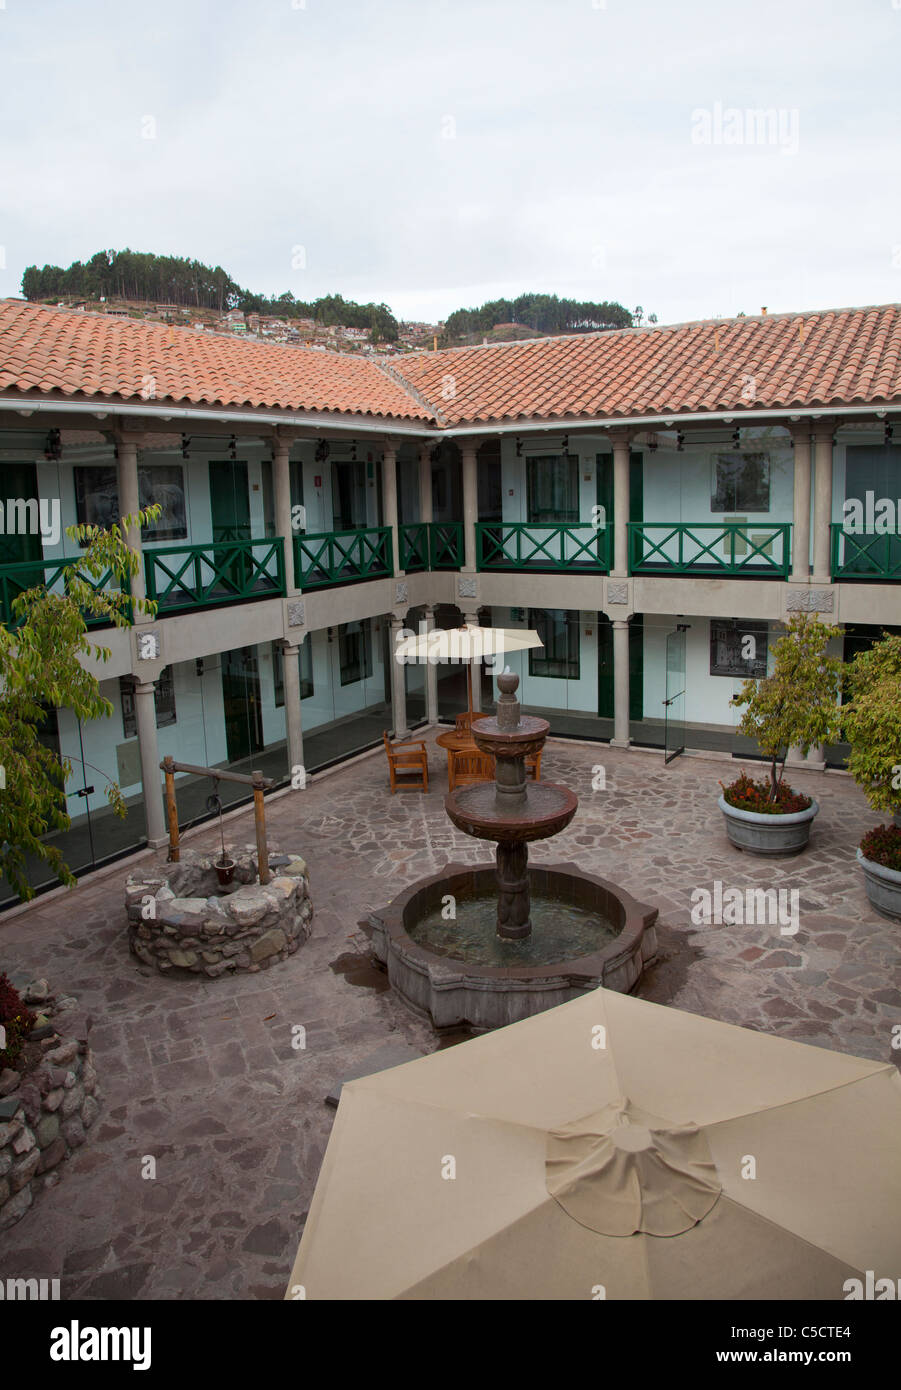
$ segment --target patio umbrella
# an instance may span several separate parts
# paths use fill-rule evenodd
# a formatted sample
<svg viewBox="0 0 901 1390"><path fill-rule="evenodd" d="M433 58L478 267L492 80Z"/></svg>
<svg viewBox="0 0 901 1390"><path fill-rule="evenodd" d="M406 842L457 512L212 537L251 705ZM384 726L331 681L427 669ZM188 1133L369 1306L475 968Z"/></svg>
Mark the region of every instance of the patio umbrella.
<svg viewBox="0 0 901 1390"><path fill-rule="evenodd" d="M484 628L474 623L467 623L451 629L437 629L403 639L396 645L396 656L410 663L433 661L467 663L468 711L473 713L472 665L492 656L502 656L509 652L541 647L543 643L536 631L519 628Z"/></svg>
<svg viewBox="0 0 901 1390"><path fill-rule="evenodd" d="M601 989L522 1022L388 1071L346 1084L292 1275L308 1299L844 1299L848 1280L895 1279L901 1269L901 1086L895 1067L761 1034Z"/></svg>

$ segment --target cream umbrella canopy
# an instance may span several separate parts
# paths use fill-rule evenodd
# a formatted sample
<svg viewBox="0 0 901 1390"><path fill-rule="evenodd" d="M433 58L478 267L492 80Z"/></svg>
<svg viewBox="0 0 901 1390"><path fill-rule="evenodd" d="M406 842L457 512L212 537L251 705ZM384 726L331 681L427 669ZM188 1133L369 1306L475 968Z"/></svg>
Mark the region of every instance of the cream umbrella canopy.
<svg viewBox="0 0 901 1390"><path fill-rule="evenodd" d="M901 1084L895 1067L765 1035L601 989L521 1022L397 1068L346 1084L286 1296L313 1299L844 1299L846 1280L897 1276L901 1266Z"/></svg>
<svg viewBox="0 0 901 1390"><path fill-rule="evenodd" d="M488 658L503 657L506 653L544 646L536 630L515 628L484 628L474 623L466 623L456 628L438 629L401 639L396 645L395 658L409 664L449 662L465 663L467 667L468 710L473 713L472 666Z"/></svg>

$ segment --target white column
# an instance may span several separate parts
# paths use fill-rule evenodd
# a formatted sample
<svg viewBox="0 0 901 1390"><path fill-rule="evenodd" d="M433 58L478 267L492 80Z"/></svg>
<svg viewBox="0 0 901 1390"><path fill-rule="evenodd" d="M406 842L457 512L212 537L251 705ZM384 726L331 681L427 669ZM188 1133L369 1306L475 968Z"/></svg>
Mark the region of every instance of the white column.
<svg viewBox="0 0 901 1390"><path fill-rule="evenodd" d="M159 765L160 759L158 747L155 702L155 683L151 681L135 684L135 703L136 725L140 753L142 785L146 819L148 842L151 847L158 847L166 842L167 836L162 794L162 776Z"/></svg>
<svg viewBox="0 0 901 1390"><path fill-rule="evenodd" d="M273 467L275 522L276 535L283 537L286 591L289 596L296 595L299 591L295 584L294 565L293 532L291 512L290 466L291 441L277 435L273 441L274 458Z"/></svg>
<svg viewBox="0 0 901 1390"><path fill-rule="evenodd" d="M421 522L430 524L433 519L431 456L432 447L430 443L425 443L420 446L419 461L419 514Z"/></svg>
<svg viewBox="0 0 901 1390"><path fill-rule="evenodd" d="M406 714L405 668L396 658L396 652L398 636L405 626L404 615L395 612L391 614L390 635L390 659L392 664L391 679L392 703L392 713L395 738L402 740L409 736Z"/></svg>
<svg viewBox="0 0 901 1390"><path fill-rule="evenodd" d="M302 722L299 669L299 646L286 645L283 649L284 698L285 706L287 751L289 771L293 778L294 770L304 766Z"/></svg>
<svg viewBox="0 0 901 1390"><path fill-rule="evenodd" d="M813 542L813 582L818 583L830 583L830 551L833 492L833 446L834 424L830 422L814 425L815 476Z"/></svg>
<svg viewBox="0 0 901 1390"><path fill-rule="evenodd" d="M614 620L612 624L613 628L614 692L614 737L611 741L611 745L617 747L628 747L630 743L629 720L629 620Z"/></svg>
<svg viewBox="0 0 901 1390"><path fill-rule="evenodd" d="M627 525L629 518L630 492L630 450L631 434L627 431L612 431L610 435L613 447L613 494L614 528L613 564L610 573L613 577L625 578L628 574L628 534Z"/></svg>
<svg viewBox="0 0 901 1390"><path fill-rule="evenodd" d="M121 515L134 515L140 509L138 477L138 443L133 440L124 440L120 438L117 442L119 507ZM139 565L138 572L131 578L131 593L134 598L144 599L146 595L140 528L134 527L128 529L126 540L130 548L138 553ZM150 620L147 614L136 612L136 622L146 622Z"/></svg>
<svg viewBox="0 0 901 1390"><path fill-rule="evenodd" d="M462 458L463 506L464 541L465 550L463 571L469 573L476 573L476 533L475 528L478 517L478 483L477 454L480 440L468 440L461 445Z"/></svg>
<svg viewBox="0 0 901 1390"><path fill-rule="evenodd" d="M437 665L429 662L426 667L426 687L427 719L429 724L438 724L438 689L437 684L438 676ZM425 610L425 616L426 628L429 633L436 629L436 605L428 605Z"/></svg>
<svg viewBox="0 0 901 1390"><path fill-rule="evenodd" d="M810 527L811 471L810 430L809 423L791 427L791 434L794 446L794 491L791 553L792 557L791 578L793 582L807 582L810 575Z"/></svg>
<svg viewBox="0 0 901 1390"><path fill-rule="evenodd" d="M397 506L396 440L386 440L384 444L382 466L383 492L384 524L391 528L392 555L392 571L399 576L403 571L400 561Z"/></svg>

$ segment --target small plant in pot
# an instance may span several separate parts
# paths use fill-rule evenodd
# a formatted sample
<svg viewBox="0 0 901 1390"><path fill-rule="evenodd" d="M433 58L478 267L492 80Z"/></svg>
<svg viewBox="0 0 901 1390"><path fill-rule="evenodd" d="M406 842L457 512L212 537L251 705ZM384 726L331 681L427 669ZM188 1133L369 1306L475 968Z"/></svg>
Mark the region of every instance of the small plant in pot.
<svg viewBox="0 0 901 1390"><path fill-rule="evenodd" d="M819 621L817 615L797 614L771 650L774 658L773 671L760 680L748 680L730 704L745 709L737 731L755 740L769 764L767 777L755 782L744 773L724 789L718 803L725 817L728 837L733 846L756 855L777 856L798 853L808 844L811 825L820 807L813 798L794 791L784 779L785 763L790 748L795 747L805 755L812 745L835 741L839 737L840 713L837 705L844 667L840 659L828 654L828 643L842 632Z"/></svg>
<svg viewBox="0 0 901 1390"><path fill-rule="evenodd" d="M851 747L847 767L854 780L862 787L873 810L893 814L894 822L870 830L861 841L856 854L864 874L868 898L877 911L892 919L901 920L901 636L886 634L868 650L858 654L848 668L848 687L851 699L842 711L843 732Z"/></svg>

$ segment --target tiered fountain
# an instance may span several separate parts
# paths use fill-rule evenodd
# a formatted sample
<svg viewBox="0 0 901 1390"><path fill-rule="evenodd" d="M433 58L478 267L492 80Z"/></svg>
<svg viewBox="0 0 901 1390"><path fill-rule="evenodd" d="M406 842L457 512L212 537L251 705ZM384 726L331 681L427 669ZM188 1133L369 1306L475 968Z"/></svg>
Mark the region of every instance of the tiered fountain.
<svg viewBox="0 0 901 1390"><path fill-rule="evenodd" d="M528 842L555 836L572 821L579 803L568 787L526 780L525 759L541 751L550 729L547 720L523 715L515 695L520 677L506 672L498 677L499 696L496 716L473 721L472 732L477 748L495 758L496 780L449 792L444 803L451 822L467 835L496 842L496 866L449 864L441 874L416 882L369 919L375 956L386 965L391 984L410 1006L440 1029L464 1025L484 1029L516 1021L600 986L625 992L635 987L644 967L656 957L655 910L640 904L619 888L568 863L528 867Z"/></svg>

